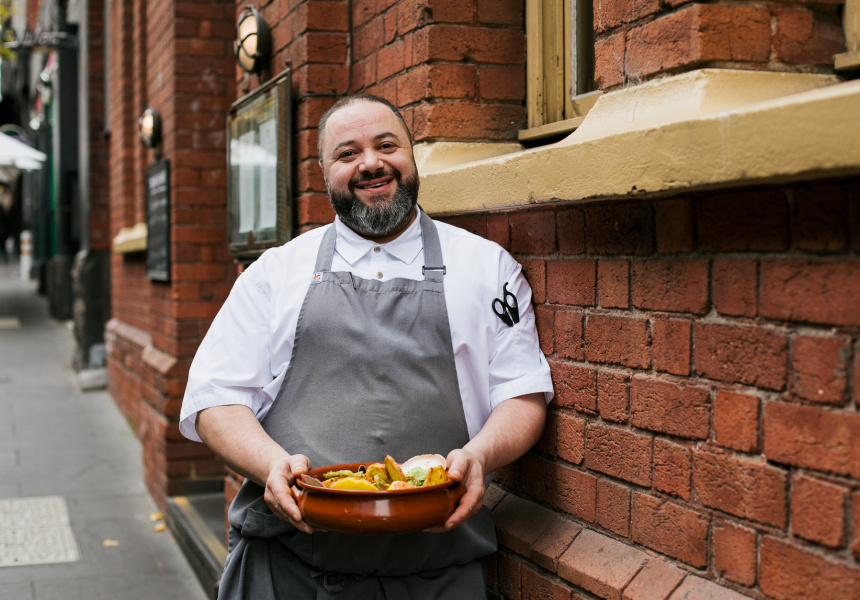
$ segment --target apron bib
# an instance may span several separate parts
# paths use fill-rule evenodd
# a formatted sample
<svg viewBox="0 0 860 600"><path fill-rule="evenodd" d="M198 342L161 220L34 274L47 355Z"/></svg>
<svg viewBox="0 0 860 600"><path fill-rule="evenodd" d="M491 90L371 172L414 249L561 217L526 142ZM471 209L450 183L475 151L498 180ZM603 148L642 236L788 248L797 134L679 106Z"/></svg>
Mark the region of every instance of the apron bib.
<svg viewBox="0 0 860 600"><path fill-rule="evenodd" d="M336 236L334 225L324 235L317 257L314 276L301 308L290 365L276 399L262 423L264 431L291 453L305 454L314 466L352 462L381 462L387 453L400 462L418 454L447 452L464 446L469 439L455 367L443 283L444 270L436 225L419 210L424 248L424 279L364 280L348 272L331 272ZM496 551L495 531L489 511L485 508L452 532L375 535L357 535L329 532L302 533L272 514L262 497L264 488L247 480L229 509L230 550L218 598L365 598L485 598L484 571L480 559Z"/></svg>

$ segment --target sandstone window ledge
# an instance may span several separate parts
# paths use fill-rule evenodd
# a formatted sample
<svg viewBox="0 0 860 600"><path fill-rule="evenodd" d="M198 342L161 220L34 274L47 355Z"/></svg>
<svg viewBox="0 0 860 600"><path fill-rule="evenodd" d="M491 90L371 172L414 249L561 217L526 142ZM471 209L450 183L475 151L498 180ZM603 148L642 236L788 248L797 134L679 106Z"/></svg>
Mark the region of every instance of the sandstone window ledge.
<svg viewBox="0 0 860 600"><path fill-rule="evenodd" d="M112 249L114 253L122 254L145 251L147 248L147 227L146 223L140 222L131 227L123 227L112 241Z"/></svg>
<svg viewBox="0 0 860 600"><path fill-rule="evenodd" d="M860 97L860 81L841 82L836 76L713 69L703 69L603 94L575 132L555 144L422 173L419 201L429 214L444 215L508 208L557 200L577 200L624 197L632 194L687 190L860 173L860 113L856 110Z"/></svg>

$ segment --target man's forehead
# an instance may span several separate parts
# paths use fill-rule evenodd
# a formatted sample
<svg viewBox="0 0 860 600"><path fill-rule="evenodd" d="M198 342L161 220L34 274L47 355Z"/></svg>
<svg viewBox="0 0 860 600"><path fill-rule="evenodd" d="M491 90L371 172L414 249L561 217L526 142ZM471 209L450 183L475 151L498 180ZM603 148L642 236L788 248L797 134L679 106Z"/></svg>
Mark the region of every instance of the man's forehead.
<svg viewBox="0 0 860 600"><path fill-rule="evenodd" d="M409 137L404 125L391 109L381 103L361 100L343 106L330 115L324 131L326 145L343 142L345 137L349 137L360 129L375 129L384 130L398 136ZM378 135L378 131L373 134Z"/></svg>

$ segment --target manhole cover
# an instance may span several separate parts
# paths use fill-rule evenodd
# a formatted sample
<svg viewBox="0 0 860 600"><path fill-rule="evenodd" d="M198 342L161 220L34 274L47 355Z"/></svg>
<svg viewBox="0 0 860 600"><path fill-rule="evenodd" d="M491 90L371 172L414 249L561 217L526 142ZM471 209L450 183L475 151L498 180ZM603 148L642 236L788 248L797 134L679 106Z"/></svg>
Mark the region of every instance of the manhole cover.
<svg viewBox="0 0 860 600"><path fill-rule="evenodd" d="M5 499L0 500L0 567L57 563L76 561L80 559L75 539L69 521L65 498L56 497L21 498Z"/></svg>

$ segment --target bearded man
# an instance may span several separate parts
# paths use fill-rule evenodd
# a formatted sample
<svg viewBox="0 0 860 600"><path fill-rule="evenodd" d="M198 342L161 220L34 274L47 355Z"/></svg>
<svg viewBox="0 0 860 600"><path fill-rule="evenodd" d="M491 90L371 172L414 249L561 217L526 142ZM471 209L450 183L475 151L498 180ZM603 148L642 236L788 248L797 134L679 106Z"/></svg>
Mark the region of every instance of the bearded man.
<svg viewBox="0 0 860 600"><path fill-rule="evenodd" d="M409 131L397 108L379 97L359 95L342 98L324 114L319 125L319 160L336 217L334 224L307 232L281 247L267 251L241 275L203 341L192 364L179 424L184 435L208 446L246 480L229 510L229 552L218 596L223 599L455 599L487 597L485 558L497 550L492 518L482 500L493 471L519 458L540 438L552 389L549 367L539 348L529 287L518 263L500 246L452 226L431 220L417 205L419 182ZM359 535L316 530L305 522L290 489L297 478L313 467L352 462L380 462L385 455L403 458L432 452L447 456L448 475L467 490L446 522L433 530L399 534ZM519 310L499 310L498 297Z"/></svg>

